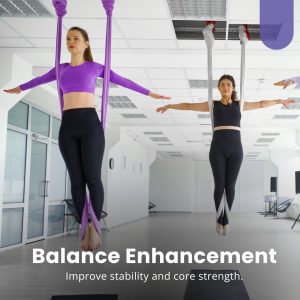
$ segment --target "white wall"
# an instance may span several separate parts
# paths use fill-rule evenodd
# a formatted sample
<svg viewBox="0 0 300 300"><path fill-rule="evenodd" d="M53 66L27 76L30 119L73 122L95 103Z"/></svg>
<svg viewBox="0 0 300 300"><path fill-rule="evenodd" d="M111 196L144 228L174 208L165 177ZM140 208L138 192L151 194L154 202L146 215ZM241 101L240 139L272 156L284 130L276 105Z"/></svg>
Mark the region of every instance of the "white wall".
<svg viewBox="0 0 300 300"><path fill-rule="evenodd" d="M108 158L114 158L114 169L108 169L106 202L106 209L108 214L107 221L109 227L119 225L148 216L149 188L149 168L155 157L155 151L149 149L133 140L129 137L121 130L120 141L113 146L108 152Z"/></svg>
<svg viewBox="0 0 300 300"><path fill-rule="evenodd" d="M253 212L264 211L264 191L265 185L264 181L269 179L265 177L264 171L265 167L264 161L250 161L244 160L240 171L239 178L237 184L237 197L233 207L231 211L248 212Z"/></svg>
<svg viewBox="0 0 300 300"><path fill-rule="evenodd" d="M215 208L213 200L213 195L214 183L209 161L193 161L189 159L167 159L165 160L156 160L151 168L150 179L150 201L154 202L157 206L157 211L214 212ZM263 198L265 185L264 180L265 176L264 173L265 165L264 161L244 161L242 165L239 177L236 186L236 193L235 200L232 211L247 212L254 212L264 210L264 205Z"/></svg>
<svg viewBox="0 0 300 300"><path fill-rule="evenodd" d="M102 167L101 177L103 185L104 191L104 201L103 210L107 212L107 199L108 179L109 174L110 176L109 169L109 158L110 152L115 145L120 141L120 127L118 126L110 126L108 123L105 130L105 149L103 158ZM98 117L101 118L101 116Z"/></svg>
<svg viewBox="0 0 300 300"><path fill-rule="evenodd" d="M190 212L192 211L193 195L192 193L194 184L193 183L194 178L193 174L194 170L193 160L181 158L179 159L156 160L150 168L150 201L157 205L156 209L159 211L175 211Z"/></svg>
<svg viewBox="0 0 300 300"><path fill-rule="evenodd" d="M295 150L285 150L272 150L270 156L273 163L277 166L278 170L278 178L277 189L278 187L277 194L279 196L295 196L295 171L300 171L300 157L299 153Z"/></svg>

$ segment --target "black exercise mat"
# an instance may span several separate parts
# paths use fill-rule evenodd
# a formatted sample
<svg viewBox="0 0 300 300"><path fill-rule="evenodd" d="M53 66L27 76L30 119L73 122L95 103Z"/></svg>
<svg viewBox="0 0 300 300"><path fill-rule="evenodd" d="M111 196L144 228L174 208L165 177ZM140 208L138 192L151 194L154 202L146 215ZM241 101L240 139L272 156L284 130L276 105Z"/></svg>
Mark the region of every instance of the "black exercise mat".
<svg viewBox="0 0 300 300"><path fill-rule="evenodd" d="M66 295L52 296L51 300L118 300L118 295L114 294L107 295L101 294L95 294L93 295Z"/></svg>
<svg viewBox="0 0 300 300"><path fill-rule="evenodd" d="M199 280L199 275L204 273L209 274L218 274L215 276L223 276L221 274L235 273L240 274L238 270L192 270L190 274L195 274L195 280L189 280L187 284L184 300L250 300L249 296L245 287L243 280L232 280L227 283L220 278L220 280Z"/></svg>

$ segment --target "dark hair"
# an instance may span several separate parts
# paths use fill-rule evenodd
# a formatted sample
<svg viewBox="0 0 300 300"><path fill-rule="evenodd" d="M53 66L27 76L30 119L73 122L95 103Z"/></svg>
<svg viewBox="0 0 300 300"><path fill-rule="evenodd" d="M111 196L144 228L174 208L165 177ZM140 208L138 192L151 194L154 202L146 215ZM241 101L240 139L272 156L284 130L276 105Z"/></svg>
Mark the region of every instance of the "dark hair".
<svg viewBox="0 0 300 300"><path fill-rule="evenodd" d="M232 92L231 96L231 100L234 101L238 101L237 98L237 92L235 91L235 87L236 87L234 78L231 75L226 74L222 75L218 82L218 87L220 87L221 81L226 80L232 81L231 82L234 89Z"/></svg>
<svg viewBox="0 0 300 300"><path fill-rule="evenodd" d="M83 29L79 27L74 26L69 29L69 31L76 31L80 32L84 39L84 40L89 42L89 40L88 33ZM90 44L85 50L83 56L85 61L93 61L93 57L91 51Z"/></svg>

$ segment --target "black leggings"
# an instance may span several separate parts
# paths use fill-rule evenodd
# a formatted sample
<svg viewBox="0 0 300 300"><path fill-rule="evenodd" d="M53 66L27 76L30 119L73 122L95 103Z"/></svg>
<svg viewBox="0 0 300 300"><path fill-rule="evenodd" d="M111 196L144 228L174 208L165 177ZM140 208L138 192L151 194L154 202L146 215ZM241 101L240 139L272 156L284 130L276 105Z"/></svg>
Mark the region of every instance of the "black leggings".
<svg viewBox="0 0 300 300"><path fill-rule="evenodd" d="M243 151L241 141L240 131L236 130L228 130L218 130L214 132L209 155L209 158L213 174L215 184L214 195L215 206L217 211L217 222L220 224L225 225L229 223L229 212L232 206L235 194L235 185L243 158ZM225 190L225 202L221 201Z"/></svg>
<svg viewBox="0 0 300 300"><path fill-rule="evenodd" d="M101 178L101 169L105 143L104 134L101 122L98 117L96 110L93 108L77 108L63 111L62 121L59 133L59 147L69 173L71 184L71 191L73 200L81 221L83 211L85 203L86 185L88 186L92 207L99 221L103 205L104 193Z"/></svg>

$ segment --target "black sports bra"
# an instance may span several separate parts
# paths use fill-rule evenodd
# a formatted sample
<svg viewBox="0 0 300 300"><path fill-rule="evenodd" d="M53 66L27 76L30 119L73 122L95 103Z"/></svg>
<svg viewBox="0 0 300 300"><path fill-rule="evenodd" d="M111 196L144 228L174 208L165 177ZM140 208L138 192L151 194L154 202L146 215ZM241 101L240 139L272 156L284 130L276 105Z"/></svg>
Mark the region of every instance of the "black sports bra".
<svg viewBox="0 0 300 300"><path fill-rule="evenodd" d="M231 104L225 105L220 101L213 101L213 111L214 123L214 127L221 126L235 126L240 127L241 114L240 109L239 101L233 101Z"/></svg>

